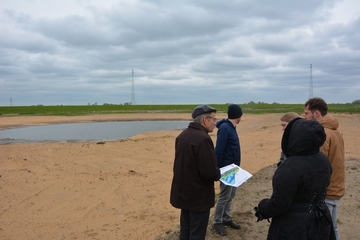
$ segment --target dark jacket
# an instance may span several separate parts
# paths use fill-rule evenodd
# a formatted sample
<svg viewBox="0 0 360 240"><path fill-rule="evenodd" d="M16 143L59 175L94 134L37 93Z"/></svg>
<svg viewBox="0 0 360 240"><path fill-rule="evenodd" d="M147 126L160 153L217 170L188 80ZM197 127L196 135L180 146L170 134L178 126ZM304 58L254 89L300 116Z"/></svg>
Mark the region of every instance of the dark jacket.
<svg viewBox="0 0 360 240"><path fill-rule="evenodd" d="M282 152L281 151L279 162L277 163L277 167L279 167L286 159L286 157L284 153Z"/></svg>
<svg viewBox="0 0 360 240"><path fill-rule="evenodd" d="M215 198L214 181L220 180L220 171L218 167L213 143L206 129L201 125L197 123L191 122L188 127L176 138L175 147L175 157L173 169L173 177L170 196L170 203L176 208L184 209L192 211L200 212L208 210L215 205Z"/></svg>
<svg viewBox="0 0 360 240"><path fill-rule="evenodd" d="M217 122L216 127L218 128L216 145L215 150L217 157L218 164L219 168L232 164L236 164L236 165L240 166L241 158L240 143L239 138L237 134L236 129L232 122L231 123L228 119L224 119Z"/></svg>
<svg viewBox="0 0 360 240"><path fill-rule="evenodd" d="M272 183L273 187L273 192L271 198L261 200L258 205L257 216L264 219L272 218L267 239L287 239L291 240L302 239L321 240L334 238L330 213L324 201L332 170L328 159L319 149L325 140L325 133L323 127L318 122L301 119L295 119L286 126L282 141L282 149L284 153L288 158L282 163L274 174Z"/></svg>

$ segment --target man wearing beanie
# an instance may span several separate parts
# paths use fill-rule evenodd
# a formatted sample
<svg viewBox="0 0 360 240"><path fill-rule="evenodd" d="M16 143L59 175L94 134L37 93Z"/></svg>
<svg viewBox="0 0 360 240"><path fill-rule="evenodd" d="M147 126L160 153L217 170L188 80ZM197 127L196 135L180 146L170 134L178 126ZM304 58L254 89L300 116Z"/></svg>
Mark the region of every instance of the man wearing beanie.
<svg viewBox="0 0 360 240"><path fill-rule="evenodd" d="M216 145L215 150L217 158L219 168L232 164L240 166L241 156L240 145L240 141L236 131L236 125L241 122L242 111L241 107L235 104L231 104L228 108L228 118L220 120L216 125L217 129L218 128ZM232 221L231 216L230 209L232 200L235 196L236 191L236 187L229 186L224 184L220 181L220 193L217 202L214 214L214 223L213 227L217 234L223 236L227 235L226 231L224 227L227 226L233 229L239 230L241 227L237 224Z"/></svg>

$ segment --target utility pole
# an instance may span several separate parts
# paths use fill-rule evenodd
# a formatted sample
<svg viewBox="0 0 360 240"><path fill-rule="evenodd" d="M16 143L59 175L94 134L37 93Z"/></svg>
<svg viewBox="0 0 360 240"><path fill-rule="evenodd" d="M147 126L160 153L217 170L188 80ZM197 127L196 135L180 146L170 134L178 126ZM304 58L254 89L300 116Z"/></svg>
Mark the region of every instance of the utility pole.
<svg viewBox="0 0 360 240"><path fill-rule="evenodd" d="M310 78L309 93L309 99L312 98L313 98L313 86L312 71L312 64L310 64Z"/></svg>
<svg viewBox="0 0 360 240"><path fill-rule="evenodd" d="M132 70L132 82L131 97L131 104L134 105L135 103L135 97L134 82L134 70Z"/></svg>
<svg viewBox="0 0 360 240"><path fill-rule="evenodd" d="M12 98L10 98L10 106L12 106Z"/></svg>

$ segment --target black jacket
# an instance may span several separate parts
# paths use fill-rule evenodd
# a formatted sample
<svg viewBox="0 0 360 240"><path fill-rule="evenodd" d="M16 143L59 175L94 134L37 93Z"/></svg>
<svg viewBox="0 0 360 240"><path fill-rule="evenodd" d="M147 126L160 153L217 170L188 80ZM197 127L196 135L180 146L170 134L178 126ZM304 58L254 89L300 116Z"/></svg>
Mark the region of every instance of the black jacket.
<svg viewBox="0 0 360 240"><path fill-rule="evenodd" d="M200 212L208 210L215 205L215 200L214 181L220 180L220 171L218 167L213 142L205 128L201 125L197 123L191 122L188 127L176 138L175 147L175 158L173 168L173 177L170 196L170 203L177 208Z"/></svg>
<svg viewBox="0 0 360 240"><path fill-rule="evenodd" d="M271 198L261 200L258 205L257 216L264 219L272 218L267 239L287 239L291 240L302 239L321 240L334 238L331 219L329 211L324 201L332 170L328 158L318 150L325 140L325 133L323 127L315 121L310 121L302 119L296 119L289 123L284 132L282 143L282 149L288 159L279 166L273 177L273 192Z"/></svg>

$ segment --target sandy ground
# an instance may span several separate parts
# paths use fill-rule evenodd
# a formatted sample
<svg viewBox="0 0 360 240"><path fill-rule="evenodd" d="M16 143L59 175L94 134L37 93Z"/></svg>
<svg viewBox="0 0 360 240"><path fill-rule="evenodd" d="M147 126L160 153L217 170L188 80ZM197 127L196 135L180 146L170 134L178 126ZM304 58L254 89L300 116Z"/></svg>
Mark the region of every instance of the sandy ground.
<svg viewBox="0 0 360 240"><path fill-rule="evenodd" d="M179 226L179 210L172 207L169 202L169 198L174 152L174 141L180 130L167 131L145 132L125 140L106 142L7 144L0 146L0 239L176 239ZM233 218L243 226L240 231L228 230L229 236L221 239L265 239L269 224L265 221L257 223L252 209L262 198L271 196L271 178L280 154L280 141L282 132L279 123L280 114L249 115L245 114L237 128L241 140L242 154L241 167L255 175L239 188L233 206ZM346 154L347 192L341 203L338 218L340 233L343 239L358 239L358 232L360 208L360 187L359 183L360 161L360 115L336 114L344 135ZM73 122L134 120L190 120L189 114L117 114L67 117L39 116L12 116L0 117L0 129L19 126ZM210 222L207 239L217 239ZM210 136L216 141L216 130ZM218 118L226 116L218 113Z"/></svg>

